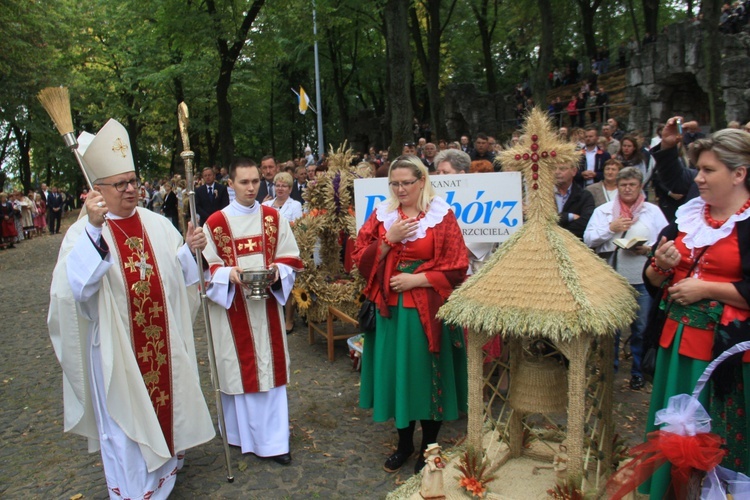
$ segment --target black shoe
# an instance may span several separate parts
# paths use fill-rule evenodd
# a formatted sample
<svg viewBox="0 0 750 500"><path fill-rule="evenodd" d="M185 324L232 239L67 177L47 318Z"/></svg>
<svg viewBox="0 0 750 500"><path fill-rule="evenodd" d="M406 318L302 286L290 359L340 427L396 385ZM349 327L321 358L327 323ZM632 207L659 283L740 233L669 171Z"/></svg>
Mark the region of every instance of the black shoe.
<svg viewBox="0 0 750 500"><path fill-rule="evenodd" d="M644 386L644 380L642 376L637 375L633 375L630 380L629 384L631 389L634 390L639 390L643 388Z"/></svg>
<svg viewBox="0 0 750 500"><path fill-rule="evenodd" d="M281 455L270 457L277 463L283 465L288 465L292 462L292 458L290 453L286 453Z"/></svg>
<svg viewBox="0 0 750 500"><path fill-rule="evenodd" d="M426 462L424 457L422 454L417 460L415 464L414 471L415 475L420 473L425 466Z"/></svg>
<svg viewBox="0 0 750 500"><path fill-rule="evenodd" d="M383 467L386 472L393 473L399 470L410 457L414 452L413 448L411 451L407 452L397 451L387 458L385 462Z"/></svg>

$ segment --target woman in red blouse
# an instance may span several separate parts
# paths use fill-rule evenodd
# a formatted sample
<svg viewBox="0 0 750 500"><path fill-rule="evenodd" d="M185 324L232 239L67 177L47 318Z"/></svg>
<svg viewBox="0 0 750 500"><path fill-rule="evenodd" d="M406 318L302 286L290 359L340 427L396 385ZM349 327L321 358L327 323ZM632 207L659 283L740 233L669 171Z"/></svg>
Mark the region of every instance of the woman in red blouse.
<svg viewBox="0 0 750 500"><path fill-rule="evenodd" d="M659 245L645 271L645 276L650 285L662 288L661 308L668 313L660 336L647 431L655 431L654 418L656 411L666 407L671 396L692 391L699 377L711 360L736 343L750 339L750 177L748 173L750 162L750 134L739 130L724 129L707 138L695 141L690 151L692 161L699 168L695 180L700 196L692 199L678 209L676 222L662 232ZM748 416L750 397L750 366L738 359L723 363L711 379L711 383L699 399L712 417L712 430L726 439L729 452L722 462L724 467L746 474L750 473L750 456L747 445L749 423ZM645 488L653 498L662 498L669 488L670 470L668 464L657 471ZM664 129L662 149L680 140L673 117ZM746 354L743 361L750 361L750 355Z"/></svg>
<svg viewBox="0 0 750 500"><path fill-rule="evenodd" d="M360 407L373 409L373 419L379 423L394 418L399 437L398 449L385 461L384 469L390 473L400 469L414 452L413 435L417 419L421 421L423 437L414 473L424 466L423 453L428 444L436 442L442 420L455 420L466 407L467 387L466 354L462 330L449 328L436 318L436 312L466 275L468 259L461 231L450 207L442 198L436 196L423 163L416 156L401 156L392 163L389 170L390 197L376 208L359 232L353 257L366 282L365 295L377 305L376 331L366 333L363 347Z"/></svg>

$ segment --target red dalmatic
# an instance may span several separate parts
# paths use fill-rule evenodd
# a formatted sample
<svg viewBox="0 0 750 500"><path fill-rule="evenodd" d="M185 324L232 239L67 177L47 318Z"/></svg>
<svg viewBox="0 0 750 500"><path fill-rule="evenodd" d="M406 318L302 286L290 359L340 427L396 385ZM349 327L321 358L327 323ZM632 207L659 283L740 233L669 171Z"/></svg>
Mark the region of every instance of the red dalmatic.
<svg viewBox="0 0 750 500"><path fill-rule="evenodd" d="M275 258L278 241L278 211L262 205L262 234L239 238L234 238L229 221L223 212L217 212L208 219L207 224L211 230L212 238L223 261L226 266L236 266L240 257L257 254L263 256L265 268L274 262L283 262L285 260ZM239 289L235 292L232 305L227 311L227 315L234 339L243 387L244 393L254 393L260 390L259 376L253 329L247 304L243 293ZM286 354L284 347L284 332L279 315L277 299L271 294L264 302L269 333L270 347L272 353L274 388L287 384ZM219 266L214 265L210 271L214 272ZM294 268L301 267L301 262Z"/></svg>

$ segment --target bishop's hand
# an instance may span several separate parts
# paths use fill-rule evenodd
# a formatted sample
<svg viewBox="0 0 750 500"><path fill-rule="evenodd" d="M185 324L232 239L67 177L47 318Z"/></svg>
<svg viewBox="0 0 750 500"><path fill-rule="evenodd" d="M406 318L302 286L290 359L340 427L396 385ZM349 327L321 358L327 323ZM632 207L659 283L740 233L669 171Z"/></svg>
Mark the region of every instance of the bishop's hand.
<svg viewBox="0 0 750 500"><path fill-rule="evenodd" d="M101 193L93 189L88 195L85 202L89 223L98 228L102 227L105 221L105 216L108 212L107 206Z"/></svg>

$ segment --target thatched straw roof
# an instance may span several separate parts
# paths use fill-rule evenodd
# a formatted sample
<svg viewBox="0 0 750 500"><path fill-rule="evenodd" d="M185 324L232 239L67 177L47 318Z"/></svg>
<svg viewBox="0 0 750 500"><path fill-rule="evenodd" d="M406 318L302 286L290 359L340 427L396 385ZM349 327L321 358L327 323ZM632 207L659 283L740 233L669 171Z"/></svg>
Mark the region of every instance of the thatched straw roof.
<svg viewBox="0 0 750 500"><path fill-rule="evenodd" d="M554 170L557 165L578 163L580 156L570 144L559 141L546 114L536 109L529 115L524 128L524 136L517 146L501 155L503 170L518 170L523 172L526 185L528 205L526 209L527 221L524 227L502 246L482 269L463 284L440 310L439 316L449 322L491 335L542 336L555 340L563 340L580 335L611 335L616 329L625 327L632 321L637 307L632 287L570 232L558 226L556 205L554 199Z"/></svg>

